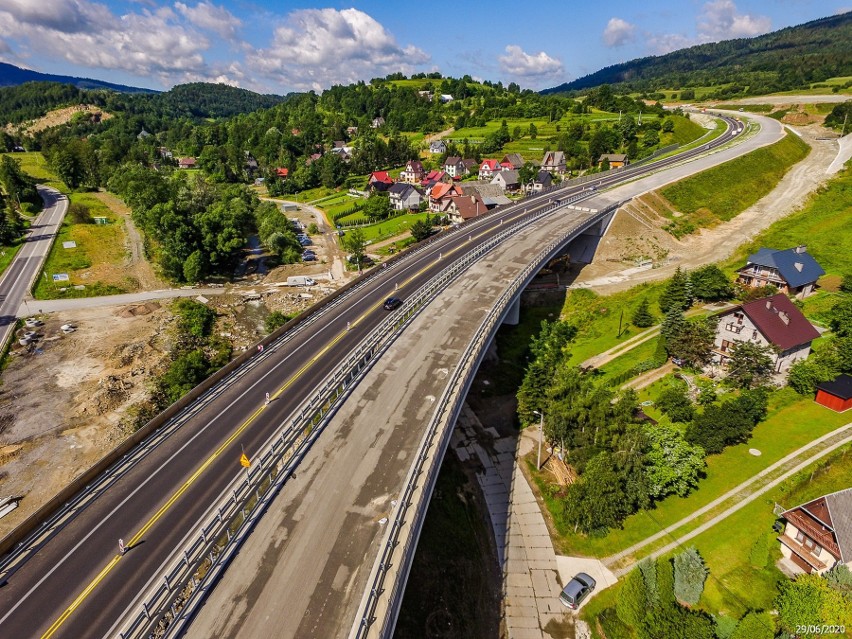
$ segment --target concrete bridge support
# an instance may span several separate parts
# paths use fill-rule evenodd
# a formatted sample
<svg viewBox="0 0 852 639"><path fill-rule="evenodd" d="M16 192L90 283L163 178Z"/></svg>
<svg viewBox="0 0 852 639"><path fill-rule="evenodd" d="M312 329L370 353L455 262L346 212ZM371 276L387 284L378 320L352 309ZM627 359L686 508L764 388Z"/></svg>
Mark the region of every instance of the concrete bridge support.
<svg viewBox="0 0 852 639"><path fill-rule="evenodd" d="M508 308L502 324L513 326L518 325L520 320L520 308L521 304L520 295L518 295Z"/></svg>

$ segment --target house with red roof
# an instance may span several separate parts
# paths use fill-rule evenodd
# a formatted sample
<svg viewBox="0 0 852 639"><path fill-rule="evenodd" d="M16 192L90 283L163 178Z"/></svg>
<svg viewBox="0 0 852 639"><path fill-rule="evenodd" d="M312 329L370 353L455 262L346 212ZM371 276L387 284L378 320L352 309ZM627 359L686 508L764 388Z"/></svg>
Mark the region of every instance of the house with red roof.
<svg viewBox="0 0 852 639"><path fill-rule="evenodd" d="M443 212L448 210L453 198L459 197L463 193L455 184L439 182L432 187L429 197L429 210L435 212Z"/></svg>
<svg viewBox="0 0 852 639"><path fill-rule="evenodd" d="M778 294L739 305L730 309L719 315L713 351L713 362L725 365L729 361L731 348L738 342L750 342L764 346L770 346L775 351L774 360L774 370L776 374L785 375L793 364L808 357L812 341L821 335L785 294Z"/></svg>
<svg viewBox="0 0 852 639"><path fill-rule="evenodd" d="M196 157L181 157L178 161L178 168L183 169L192 169L196 167Z"/></svg>
<svg viewBox="0 0 852 639"><path fill-rule="evenodd" d="M432 189L435 185L440 183L449 184L453 182L452 178L445 172L440 170L432 170L423 179L422 183L421 183L427 194L430 194Z"/></svg>
<svg viewBox="0 0 852 639"><path fill-rule="evenodd" d="M389 175L387 171L377 171L370 174L368 182L368 189L374 191L385 192L395 183Z"/></svg>
<svg viewBox="0 0 852 639"><path fill-rule="evenodd" d="M488 211L488 207L477 193L469 195L462 195L457 197L453 197L446 211L451 221L456 223L460 223L484 214Z"/></svg>
<svg viewBox="0 0 852 639"><path fill-rule="evenodd" d="M285 167L279 167L277 168L276 169L276 176L281 179L285 179L288 177L289 173L289 169Z"/></svg>
<svg viewBox="0 0 852 639"><path fill-rule="evenodd" d="M493 178L494 174L502 170L500 162L494 159L484 159L479 166L479 179L484 180L490 180Z"/></svg>
<svg viewBox="0 0 852 639"><path fill-rule="evenodd" d="M838 564L852 565L852 487L823 496L782 513L781 517L786 520L784 532L778 539L783 557L791 564L793 571L798 572L822 574Z"/></svg>

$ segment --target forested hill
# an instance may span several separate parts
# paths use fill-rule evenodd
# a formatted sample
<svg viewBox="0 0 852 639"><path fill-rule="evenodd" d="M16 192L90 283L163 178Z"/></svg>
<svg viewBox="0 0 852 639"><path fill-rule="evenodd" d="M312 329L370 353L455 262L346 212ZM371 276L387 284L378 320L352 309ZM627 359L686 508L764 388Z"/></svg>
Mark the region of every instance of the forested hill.
<svg viewBox="0 0 852 639"><path fill-rule="evenodd" d="M154 90L118 84L87 78L48 74L22 68L6 63L0 63L0 86L15 86L30 82L55 82L63 84L69 84L82 89L104 89L128 93L156 93Z"/></svg>
<svg viewBox="0 0 852 639"><path fill-rule="evenodd" d="M80 104L91 104L112 112L124 112L130 114L172 120L180 118L188 118L192 120L226 118L273 106L284 101L285 97L263 95L223 84L195 83L176 86L164 93L130 94L104 90L85 90L72 85L52 82L30 82L20 85L0 88L0 126L6 123L18 123L39 117L56 108Z"/></svg>
<svg viewBox="0 0 852 639"><path fill-rule="evenodd" d="M144 110L146 105L152 105L156 109L174 117L211 118L226 118L274 106L284 101L285 97L274 95L263 95L244 89L222 84L215 84L198 82L176 86L164 93L144 96L129 96L128 103Z"/></svg>
<svg viewBox="0 0 852 639"><path fill-rule="evenodd" d="M728 85L725 94L761 94L801 88L834 77L852 75L852 11L839 15L825 18L753 38L732 40L695 46L660 56L647 57L607 67L589 75L541 92L549 94L581 90L606 84L615 85L618 91L645 91L668 88Z"/></svg>

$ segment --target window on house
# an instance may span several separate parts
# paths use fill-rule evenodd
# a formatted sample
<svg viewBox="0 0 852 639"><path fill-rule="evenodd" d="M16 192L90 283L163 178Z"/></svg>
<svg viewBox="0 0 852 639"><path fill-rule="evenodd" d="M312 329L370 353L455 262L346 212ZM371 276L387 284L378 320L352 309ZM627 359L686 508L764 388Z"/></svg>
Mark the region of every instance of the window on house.
<svg viewBox="0 0 852 639"><path fill-rule="evenodd" d="M744 319L744 317L743 313L735 313L734 316L737 320L737 324L742 324Z"/></svg>

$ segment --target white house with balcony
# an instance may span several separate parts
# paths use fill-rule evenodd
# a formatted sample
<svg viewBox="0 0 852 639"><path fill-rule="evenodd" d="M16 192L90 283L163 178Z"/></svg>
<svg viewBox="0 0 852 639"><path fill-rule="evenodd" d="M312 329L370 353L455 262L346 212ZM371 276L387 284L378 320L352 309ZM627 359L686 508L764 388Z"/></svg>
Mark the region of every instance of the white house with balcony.
<svg viewBox="0 0 852 639"><path fill-rule="evenodd" d="M852 565L852 487L823 496L784 512L781 516L786 522L783 533L778 537L783 557L792 564L794 572L817 573L822 574L838 564Z"/></svg>
<svg viewBox="0 0 852 639"><path fill-rule="evenodd" d="M763 298L734 307L718 316L713 352L713 362L726 365L730 357L730 351L737 342L750 342L765 346L770 346L775 351L774 362L774 372L784 376L793 364L808 357L812 340L819 337L819 333L787 296L781 293L770 297Z"/></svg>

